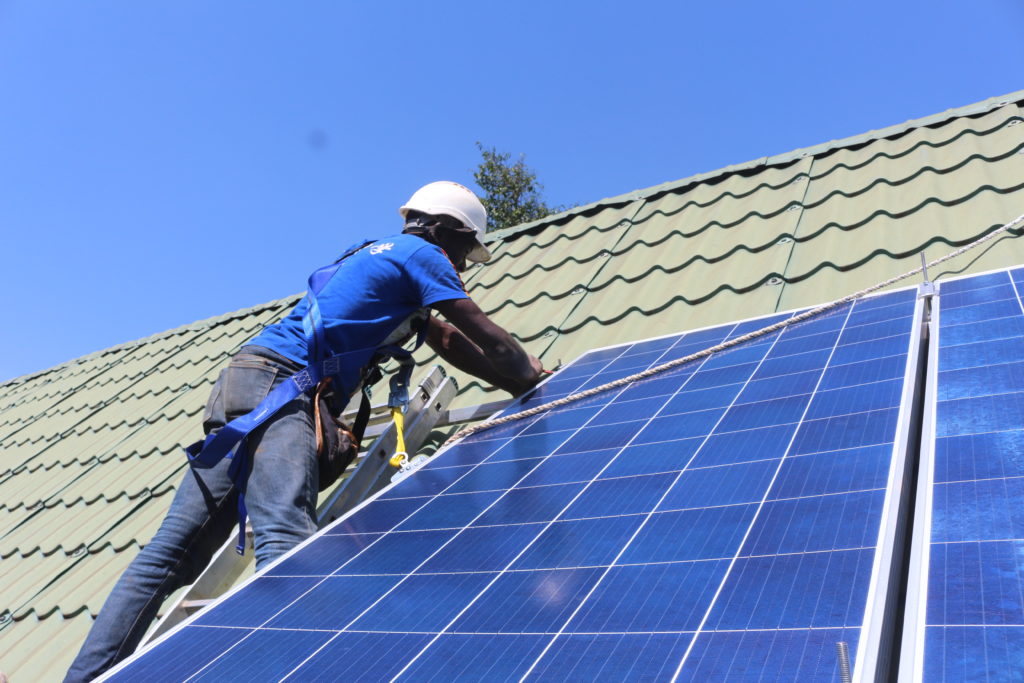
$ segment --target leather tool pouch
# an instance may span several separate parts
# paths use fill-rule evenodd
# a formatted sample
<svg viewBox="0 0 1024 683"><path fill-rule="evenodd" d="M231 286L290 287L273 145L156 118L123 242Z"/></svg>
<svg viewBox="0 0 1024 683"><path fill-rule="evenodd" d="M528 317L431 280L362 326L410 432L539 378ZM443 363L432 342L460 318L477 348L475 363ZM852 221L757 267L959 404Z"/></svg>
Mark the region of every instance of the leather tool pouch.
<svg viewBox="0 0 1024 683"><path fill-rule="evenodd" d="M342 407L338 406L331 384L331 378L326 378L317 386L314 396L314 422L316 429L316 440L319 475L319 490L323 491L337 481L346 468L356 457L359 451L359 442L348 425L339 419Z"/></svg>

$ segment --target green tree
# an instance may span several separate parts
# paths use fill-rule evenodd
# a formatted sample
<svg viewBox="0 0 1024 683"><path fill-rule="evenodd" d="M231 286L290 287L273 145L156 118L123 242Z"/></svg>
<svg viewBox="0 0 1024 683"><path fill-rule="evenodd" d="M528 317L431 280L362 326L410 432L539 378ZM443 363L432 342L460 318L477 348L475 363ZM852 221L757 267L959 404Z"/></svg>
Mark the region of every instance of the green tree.
<svg viewBox="0 0 1024 683"><path fill-rule="evenodd" d="M488 212L488 232L536 220L565 209L562 207L549 207L542 198L543 185L537 180L536 173L526 165L522 153L515 162L511 162L511 154L499 152L495 147L486 148L478 141L477 146L483 158L474 173L475 181L485 194L481 199Z"/></svg>

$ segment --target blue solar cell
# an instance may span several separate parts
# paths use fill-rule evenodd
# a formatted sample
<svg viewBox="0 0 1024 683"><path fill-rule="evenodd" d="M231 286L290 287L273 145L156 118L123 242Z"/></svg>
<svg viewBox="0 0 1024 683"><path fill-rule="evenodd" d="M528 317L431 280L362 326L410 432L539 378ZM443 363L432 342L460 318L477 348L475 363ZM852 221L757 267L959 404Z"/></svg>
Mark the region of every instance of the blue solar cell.
<svg viewBox="0 0 1024 683"><path fill-rule="evenodd" d="M973 541L982 540L1024 538L1024 506L1020 505L1024 498L1024 479L995 479L988 480L938 484L934 486L932 542Z"/></svg>
<svg viewBox="0 0 1024 683"><path fill-rule="evenodd" d="M874 554L873 550L848 550L792 555L781 555L741 558L737 561L708 620L708 628L720 630L792 628L832 628L844 626L859 626L862 620Z"/></svg>
<svg viewBox="0 0 1024 683"><path fill-rule="evenodd" d="M456 494L447 494L433 498L415 513L396 528L403 531L433 529L460 528L466 525L486 509L500 496L502 492L487 492Z"/></svg>
<svg viewBox="0 0 1024 683"><path fill-rule="evenodd" d="M890 337L836 347L831 364L838 365L876 359L897 354L906 353L909 342L909 332Z"/></svg>
<svg viewBox="0 0 1024 683"><path fill-rule="evenodd" d="M327 632L303 631L256 631L214 661L196 677L190 680L198 681L255 680L269 680L284 677L327 642L334 634Z"/></svg>
<svg viewBox="0 0 1024 683"><path fill-rule="evenodd" d="M1017 338L1024 336L1024 316L1015 315L1013 316L973 323L943 327L940 344L943 348L967 343L988 341L1000 339Z"/></svg>
<svg viewBox="0 0 1024 683"><path fill-rule="evenodd" d="M677 345L688 344L699 344L705 347L716 345L725 339L730 333L734 326L732 325L725 325L717 327L705 329L687 333L680 341Z"/></svg>
<svg viewBox="0 0 1024 683"><path fill-rule="evenodd" d="M831 349L835 344L838 336L838 331L829 331L816 334L790 338L789 334L784 334L781 339L777 342L766 356L768 358L776 358L826 349Z"/></svg>
<svg viewBox="0 0 1024 683"><path fill-rule="evenodd" d="M659 351L663 352L685 340L686 334L676 334L664 337L638 342L630 346L626 355L631 355L653 351Z"/></svg>
<svg viewBox="0 0 1024 683"><path fill-rule="evenodd" d="M843 328L847 323L846 307L842 307L842 310L812 318L805 321L788 326L785 333L787 338L793 338L820 334L826 332L836 332Z"/></svg>
<svg viewBox="0 0 1024 683"><path fill-rule="evenodd" d="M914 301L908 301L902 303L872 308L864 308L864 302L859 303L855 310L848 319L847 326L857 326L874 323L897 318L905 318L912 315Z"/></svg>
<svg viewBox="0 0 1024 683"><path fill-rule="evenodd" d="M359 631L426 632L438 633L444 629L496 575L489 573L460 573L456 574L415 574L405 578L391 577L394 589L351 625L351 629ZM386 577L369 577L376 580Z"/></svg>
<svg viewBox="0 0 1024 683"><path fill-rule="evenodd" d="M639 444L680 440L709 434L725 410L721 409L714 409L654 418L636 437L632 443Z"/></svg>
<svg viewBox="0 0 1024 683"><path fill-rule="evenodd" d="M715 505L730 505L761 501L781 461L776 459L741 464L698 469L688 469L680 475L679 480L666 497L660 509L667 510L693 508Z"/></svg>
<svg viewBox="0 0 1024 683"><path fill-rule="evenodd" d="M752 379L756 380L795 374L804 372L820 370L826 366L832 353L829 349L765 360L753 375Z"/></svg>
<svg viewBox="0 0 1024 683"><path fill-rule="evenodd" d="M783 321L792 317L790 313L779 314L748 320L735 324L729 332L727 338L732 339ZM727 325L718 329L728 329Z"/></svg>
<svg viewBox="0 0 1024 683"><path fill-rule="evenodd" d="M646 565L617 566L610 569L592 596L568 626L568 630L583 632L620 632L641 631L654 632L677 631L694 631L699 627L711 599L722 579L729 564L728 560L711 560L698 562L680 562Z"/></svg>
<svg viewBox="0 0 1024 683"><path fill-rule="evenodd" d="M966 343L956 346L944 348L940 354L939 363L939 372L958 369L982 367L1000 364L1024 361L1024 347L1019 338L1011 338L975 343Z"/></svg>
<svg viewBox="0 0 1024 683"><path fill-rule="evenodd" d="M928 605L928 619L930 623L995 625L1024 624L1024 560L1024 540L936 544L933 549L929 576L930 594Z"/></svg>
<svg viewBox="0 0 1024 683"><path fill-rule="evenodd" d="M364 553L344 565L337 573L342 574L399 574L411 572L420 565L425 557L429 556L454 536L455 531L451 530L434 531L396 532L377 538L371 553Z"/></svg>
<svg viewBox="0 0 1024 683"><path fill-rule="evenodd" d="M587 519L555 522L549 526L514 565L512 569L533 569L601 566L611 564L622 548L643 521L643 517L639 515L601 519Z"/></svg>
<svg viewBox="0 0 1024 683"><path fill-rule="evenodd" d="M415 478L407 478L385 492L381 497L383 499L432 496L442 492L467 473L471 471L472 466L440 467L435 463L429 463L433 466L424 467Z"/></svg>
<svg viewBox="0 0 1024 683"><path fill-rule="evenodd" d="M541 416L521 433L526 434L534 434L560 431L579 428L586 423L599 411L601 407L593 407L579 408L574 406L567 409L552 411Z"/></svg>
<svg viewBox="0 0 1024 683"><path fill-rule="evenodd" d="M936 439L935 468L934 478L936 482L949 482L969 480L1024 476L1024 431L1017 430Z"/></svg>
<svg viewBox="0 0 1024 683"><path fill-rule="evenodd" d="M607 449L609 450L594 451L564 455L557 455L551 456L542 461L521 483L520 487L526 487L589 481L618 453L620 449Z"/></svg>
<svg viewBox="0 0 1024 683"><path fill-rule="evenodd" d="M432 499L427 497L419 498L385 499L375 500L331 529L334 533L343 534L359 534L388 531Z"/></svg>
<svg viewBox="0 0 1024 683"><path fill-rule="evenodd" d="M713 559L732 556L747 530L756 510L757 505L736 505L694 510L660 512L650 516L649 521L642 529L620 560L624 564Z"/></svg>
<svg viewBox="0 0 1024 683"><path fill-rule="evenodd" d="M452 541L426 562L419 572L426 573L475 572L499 571L507 567L521 550L541 533L546 525L542 523L534 523L504 526L472 527L464 529L454 537Z"/></svg>
<svg viewBox="0 0 1024 683"><path fill-rule="evenodd" d="M787 397L768 401L733 406L727 411L720 424L720 430L727 432L761 428L776 425L799 422L811 398L810 394Z"/></svg>
<svg viewBox="0 0 1024 683"><path fill-rule="evenodd" d="M694 373L692 378L685 385L687 390L696 390L723 386L745 382L753 371L759 366L756 362L743 364L714 369L701 368L699 372Z"/></svg>
<svg viewBox="0 0 1024 683"><path fill-rule="evenodd" d="M811 420L867 411L899 407L903 391L903 382L899 380L889 380L883 382L879 382L832 390L820 391L814 397L805 419Z"/></svg>
<svg viewBox="0 0 1024 683"><path fill-rule="evenodd" d="M1007 273L1004 271L999 271L957 280L943 281L941 284L941 293L945 298L945 295L997 286L1007 282Z"/></svg>
<svg viewBox="0 0 1024 683"><path fill-rule="evenodd" d="M630 347L621 345L604 349L590 351L583 355L576 363L593 363L602 362L605 364L623 355Z"/></svg>
<svg viewBox="0 0 1024 683"><path fill-rule="evenodd" d="M846 327L841 335L839 345L847 345L882 339L903 334L910 330L911 325L909 319L901 318L874 323Z"/></svg>
<svg viewBox="0 0 1024 683"><path fill-rule="evenodd" d="M584 484L566 484L559 485L513 489L501 498L473 524L477 526L500 524L510 524L549 521L556 519L559 514L583 488Z"/></svg>
<svg viewBox="0 0 1024 683"><path fill-rule="evenodd" d="M1022 315L1021 304L1015 298L1006 300L998 301L949 310L943 309L942 315L944 324L951 325L983 321L999 318Z"/></svg>
<svg viewBox="0 0 1024 683"><path fill-rule="evenodd" d="M660 414L667 415L717 408L729 407L744 386L740 383L730 385L705 389L681 391L666 403L663 396L659 399L664 408ZM654 414L651 410L648 415Z"/></svg>
<svg viewBox="0 0 1024 683"><path fill-rule="evenodd" d="M944 287L942 298L942 308L944 313L953 309L1005 300L1016 300L1016 294L1013 284L1005 277L1003 282L992 286L960 291L947 292Z"/></svg>
<svg viewBox="0 0 1024 683"><path fill-rule="evenodd" d="M631 370L630 374L641 371L653 365L656 365L664 353L664 349L625 355L609 363L602 371L602 377L621 370Z"/></svg>
<svg viewBox="0 0 1024 683"><path fill-rule="evenodd" d="M387 680L398 674L419 651L428 644L433 636L414 633L356 633L346 632L327 643L321 652L296 671L291 680L301 681L374 680Z"/></svg>
<svg viewBox="0 0 1024 683"><path fill-rule="evenodd" d="M451 630L459 632L517 633L557 632L585 597L603 570L587 568L583 569L563 569L505 572L453 625Z"/></svg>
<svg viewBox="0 0 1024 683"><path fill-rule="evenodd" d="M209 628L190 626L181 630L172 641L165 641L155 646L149 657L134 661L126 668L112 675L108 680L118 683L132 683L142 680L186 680L244 638L252 634L252 630L221 628ZM188 657L182 656L183 653L190 653Z"/></svg>
<svg viewBox="0 0 1024 683"><path fill-rule="evenodd" d="M538 663L533 673L537 678L548 680L592 681L597 680L644 681L669 680L694 634L657 633L653 634L571 634L559 636L550 650Z"/></svg>
<svg viewBox="0 0 1024 683"><path fill-rule="evenodd" d="M563 515L565 519L644 513L652 511L676 478L673 473L623 477L593 481Z"/></svg>
<svg viewBox="0 0 1024 683"><path fill-rule="evenodd" d="M836 451L788 458L783 462L778 477L770 495L772 499L810 496L886 487L892 452L890 444L842 451Z"/></svg>
<svg viewBox="0 0 1024 683"><path fill-rule="evenodd" d="M623 446L633 438L646 423L646 419L605 425L601 424L585 427L572 436L563 444L558 447L555 453L562 454L598 450Z"/></svg>
<svg viewBox="0 0 1024 683"><path fill-rule="evenodd" d="M374 541L379 538L380 534L362 534L360 535L327 535L301 553L290 556L268 570L268 576L325 576L331 574L349 560L359 554Z"/></svg>
<svg viewBox="0 0 1024 683"><path fill-rule="evenodd" d="M856 363L842 365L832 364L823 375L819 390L826 390L891 379L902 378L906 370L906 357L902 354Z"/></svg>
<svg viewBox="0 0 1024 683"><path fill-rule="evenodd" d="M730 348L712 356L703 364L702 369L710 370L747 364L747 363L760 361L771 348L774 338L778 336L778 332L769 336L760 338L754 342Z"/></svg>
<svg viewBox="0 0 1024 683"><path fill-rule="evenodd" d="M951 400L940 402L937 409L938 415L938 425L936 431L938 437L972 434L1004 430L1014 430L1024 428L1024 392L990 396L982 396L966 399Z"/></svg>
<svg viewBox="0 0 1024 683"><path fill-rule="evenodd" d="M1005 394L1020 390L1024 385L1024 363L1019 362L987 367L949 371L939 374L938 401L996 394Z"/></svg>
<svg viewBox="0 0 1024 683"><path fill-rule="evenodd" d="M875 545L884 499L884 490L772 501L765 504L742 551L749 555L762 555L778 553L804 553L827 550L869 547Z"/></svg>
<svg viewBox="0 0 1024 683"><path fill-rule="evenodd" d="M471 465L477 464L487 459L508 443L509 439L493 440L478 439L460 443L446 450L442 462L444 466Z"/></svg>
<svg viewBox="0 0 1024 683"><path fill-rule="evenodd" d="M601 424L608 425L616 423L642 420L645 421L658 411L665 404L666 396L624 400L618 399L608 404L600 413L598 420Z"/></svg>
<svg viewBox="0 0 1024 683"><path fill-rule="evenodd" d="M842 450L891 442L899 411L895 409L873 411L803 422L798 431L791 451L793 455L807 454L835 450Z"/></svg>
<svg viewBox="0 0 1024 683"><path fill-rule="evenodd" d="M282 612L269 620L266 625L271 628L332 629L342 628L388 591L401 577L381 575L377 576L333 576L323 579L302 596L274 596L264 602ZM248 596L244 599L257 600Z"/></svg>
<svg viewBox="0 0 1024 683"><path fill-rule="evenodd" d="M488 462L542 457L549 454L557 447L574 434L575 429L555 432L520 436L510 442L501 449L496 451L488 458Z"/></svg>
<svg viewBox="0 0 1024 683"><path fill-rule="evenodd" d="M614 460L604 472L603 476L610 477L649 474L677 471L683 468L704 441L704 437L687 439L669 442L629 446L624 449L619 457Z"/></svg>
<svg viewBox="0 0 1024 683"><path fill-rule="evenodd" d="M693 467L704 467L731 464L784 456L797 428L795 423L758 429L716 434L711 436L697 454L693 462Z"/></svg>
<svg viewBox="0 0 1024 683"><path fill-rule="evenodd" d="M412 680L424 680L437 679L439 671L456 671L459 679L481 681L518 681L551 640L550 636L527 634L443 634L404 672L403 677Z"/></svg>
<svg viewBox="0 0 1024 683"><path fill-rule="evenodd" d="M946 627L928 626L927 631L923 680L928 681L944 680L955 681L983 680L988 681L1007 681L1020 680L1017 676L1024 667L1024 629L1018 627L1002 627L950 626Z"/></svg>
<svg viewBox="0 0 1024 683"><path fill-rule="evenodd" d="M767 400L809 394L813 391L821 375L821 371L810 371L749 382L743 389L737 400L738 404L752 403Z"/></svg>
<svg viewBox="0 0 1024 683"><path fill-rule="evenodd" d="M781 681L834 681L839 679L840 670L836 650L836 642L848 642L851 661L855 661L859 629L843 629L751 631L701 634L680 674L680 680L694 681L731 680L756 681L776 680Z"/></svg>
<svg viewBox="0 0 1024 683"><path fill-rule="evenodd" d="M244 627L257 627L261 625L322 580L314 577L261 577L248 585L244 593L235 593L213 608L203 613L194 623L203 626Z"/></svg>
<svg viewBox="0 0 1024 683"><path fill-rule="evenodd" d="M486 491L510 488L541 463L541 458L520 459L481 464L468 472L448 489L445 493L465 493L477 491Z"/></svg>

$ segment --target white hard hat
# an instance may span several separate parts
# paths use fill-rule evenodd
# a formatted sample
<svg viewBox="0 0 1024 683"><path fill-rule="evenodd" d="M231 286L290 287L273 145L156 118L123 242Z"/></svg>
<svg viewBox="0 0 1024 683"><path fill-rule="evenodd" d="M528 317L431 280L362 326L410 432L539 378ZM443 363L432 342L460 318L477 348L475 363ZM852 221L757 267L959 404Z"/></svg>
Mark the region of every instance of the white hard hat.
<svg viewBox="0 0 1024 683"><path fill-rule="evenodd" d="M487 218L486 209L475 194L465 186L451 181L436 181L428 184L418 189L399 211L402 216L406 217L408 211L413 210L432 215L446 215L456 219L475 232L477 245L466 257L472 262L486 262L491 258L491 254L484 244L483 237L485 233Z"/></svg>

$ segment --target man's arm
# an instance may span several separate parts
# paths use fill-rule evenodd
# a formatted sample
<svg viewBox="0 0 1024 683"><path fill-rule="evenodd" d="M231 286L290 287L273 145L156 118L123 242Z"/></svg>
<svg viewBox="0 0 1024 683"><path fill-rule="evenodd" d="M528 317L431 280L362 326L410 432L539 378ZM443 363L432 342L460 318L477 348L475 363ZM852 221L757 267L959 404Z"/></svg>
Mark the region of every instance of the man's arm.
<svg viewBox="0 0 1024 683"><path fill-rule="evenodd" d="M429 319L427 342L442 358L456 367L475 376L516 396L533 387L541 379L543 368L541 362L526 352L522 348L509 333L489 319L483 311L469 298L437 302L432 306L452 324L438 320L433 315Z"/></svg>

